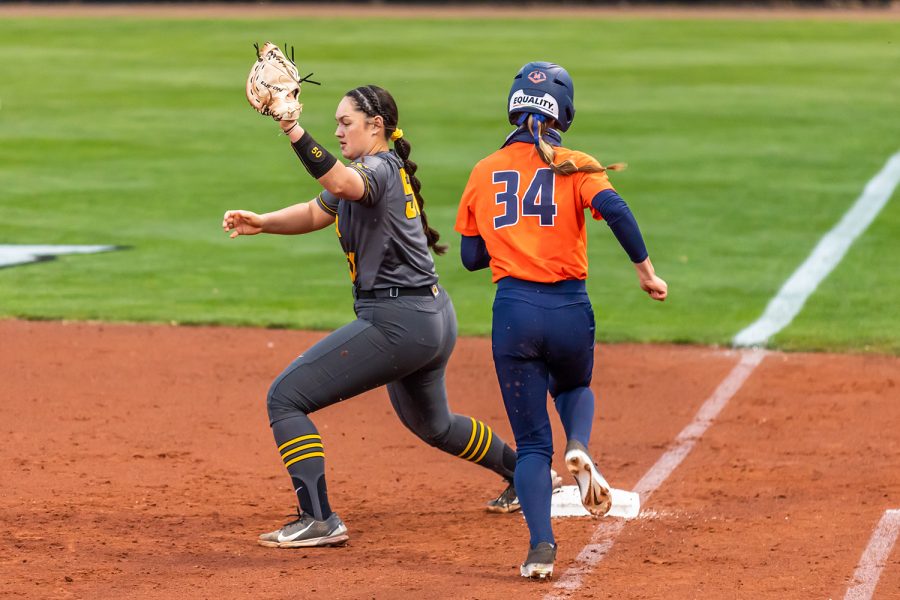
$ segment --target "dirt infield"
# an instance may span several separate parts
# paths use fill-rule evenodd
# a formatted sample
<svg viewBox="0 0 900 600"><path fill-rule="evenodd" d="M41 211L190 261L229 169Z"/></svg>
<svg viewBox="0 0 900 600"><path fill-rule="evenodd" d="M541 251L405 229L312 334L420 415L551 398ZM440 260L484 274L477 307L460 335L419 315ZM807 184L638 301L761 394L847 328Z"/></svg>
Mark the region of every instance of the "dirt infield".
<svg viewBox="0 0 900 600"><path fill-rule="evenodd" d="M482 503L502 487L494 475L421 444L399 424L382 389L315 414L328 451L329 496L351 531L350 545L334 549L274 550L255 545L256 534L284 523L294 498L265 421L264 396L272 377L321 334L275 330L76 324L0 320L0 471L3 483L0 512L0 596L54 598L539 598L552 588L517 577L528 534L521 516L485 514ZM900 507L900 358L772 353L768 355L686 459L645 506L641 518L628 523L608 556L583 578L582 598L841 598L875 524L886 509ZM599 346L594 386L599 399L593 447L607 476L619 487L631 487L649 469L739 359L736 352L696 347ZM487 339L464 339L452 359L448 385L453 407L489 421L504 438L510 438L492 367ZM575 518L556 521L560 574L572 563L599 520ZM884 571L875 598L897 598L900 587L900 549L895 549Z"/></svg>

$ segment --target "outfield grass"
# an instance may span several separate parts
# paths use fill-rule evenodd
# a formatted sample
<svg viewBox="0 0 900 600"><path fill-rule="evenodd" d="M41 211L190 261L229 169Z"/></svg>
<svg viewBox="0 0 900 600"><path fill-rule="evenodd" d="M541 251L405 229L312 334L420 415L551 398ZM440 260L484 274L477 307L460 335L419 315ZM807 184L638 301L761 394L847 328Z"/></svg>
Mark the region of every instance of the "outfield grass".
<svg viewBox="0 0 900 600"><path fill-rule="evenodd" d="M486 273L470 274L459 265L457 236L451 231L457 201L473 162L495 149L508 130L504 110L510 77L527 60L546 59L565 64L576 81L577 120L564 141L607 162L626 161L631 167L613 180L640 220L656 269L670 284L670 300L654 304L638 290L631 265L603 223L590 228L591 291L601 340L667 341L723 344L760 315L767 302L900 145L900 22L581 20L420 20L169 21L142 19L6 19L0 23L0 206L4 215L0 243L117 244L131 249L0 270L0 316L334 328L353 317L345 262L332 231L294 238L262 237L229 240L219 227L223 210L240 207L263 212L312 197L318 192L272 123L252 112L242 95L255 41L295 41L301 70L314 71L324 87L304 87L304 124L321 140L331 139L334 108L345 90L362 83L378 83L394 92L419 171L430 219L454 247L437 261L441 280L454 297L463 333L488 333L493 290ZM900 210L896 196L789 328L773 340L779 348L900 351L900 279L896 275Z"/></svg>

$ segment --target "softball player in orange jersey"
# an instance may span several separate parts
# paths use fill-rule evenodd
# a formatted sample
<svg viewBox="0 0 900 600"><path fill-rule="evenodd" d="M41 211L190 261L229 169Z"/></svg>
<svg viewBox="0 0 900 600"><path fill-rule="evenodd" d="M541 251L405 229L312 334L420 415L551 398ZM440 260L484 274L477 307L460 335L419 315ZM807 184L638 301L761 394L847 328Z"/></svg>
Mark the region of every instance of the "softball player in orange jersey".
<svg viewBox="0 0 900 600"><path fill-rule="evenodd" d="M563 67L542 61L525 65L515 77L508 98L509 121L517 127L500 149L479 162L473 169L459 206L456 229L463 236L461 252L464 265L471 270L490 267L497 290L493 307L492 343L495 365L504 402L517 444L517 461L513 483L531 534L529 553L520 570L524 577L551 577L557 548L550 523L551 492L549 473L553 450L547 400L549 390L566 432L566 465L576 478L585 507L596 516L608 512L611 502L609 487L588 452L595 401L590 388L595 334L594 316L587 292L586 213L606 221L635 265L641 288L656 300L665 300L668 285L655 274L634 216L608 180L606 169L592 156L562 147L560 133L567 131L574 117L574 87Z"/></svg>

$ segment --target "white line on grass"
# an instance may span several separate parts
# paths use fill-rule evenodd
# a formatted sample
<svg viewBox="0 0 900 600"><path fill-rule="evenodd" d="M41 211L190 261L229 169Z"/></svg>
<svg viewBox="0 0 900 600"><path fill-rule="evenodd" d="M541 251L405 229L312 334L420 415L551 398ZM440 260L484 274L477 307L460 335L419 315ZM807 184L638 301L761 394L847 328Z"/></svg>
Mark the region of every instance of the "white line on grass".
<svg viewBox="0 0 900 600"><path fill-rule="evenodd" d="M878 580L900 531L900 509L890 509L885 512L877 525L854 573L852 583L844 596L844 600L870 600L874 593Z"/></svg>
<svg viewBox="0 0 900 600"><path fill-rule="evenodd" d="M66 254L85 254L112 251L117 249L117 246L99 245L9 245L1 244L0 249L0 267L7 267L15 265L36 262L40 260Z"/></svg>
<svg viewBox="0 0 900 600"><path fill-rule="evenodd" d="M734 346L762 346L774 335L789 324L800 311L808 298L841 260L857 237L868 227L889 200L900 179L900 151L891 157L881 171L868 182L863 192L834 228L822 238L809 256L783 285L777 294L768 304L762 316L756 321L738 333L733 339Z"/></svg>
<svg viewBox="0 0 900 600"><path fill-rule="evenodd" d="M739 362L700 408L693 419L677 436L674 446L664 453L635 486L635 491L640 494L642 506L681 463L714 420L764 358L766 352L759 350L752 350L743 353ZM590 541L576 557L574 565L565 571L554 586L555 590L545 595L545 600L561 598L582 586L582 576L590 572L608 553L625 524L624 520L607 520L601 522L595 529Z"/></svg>

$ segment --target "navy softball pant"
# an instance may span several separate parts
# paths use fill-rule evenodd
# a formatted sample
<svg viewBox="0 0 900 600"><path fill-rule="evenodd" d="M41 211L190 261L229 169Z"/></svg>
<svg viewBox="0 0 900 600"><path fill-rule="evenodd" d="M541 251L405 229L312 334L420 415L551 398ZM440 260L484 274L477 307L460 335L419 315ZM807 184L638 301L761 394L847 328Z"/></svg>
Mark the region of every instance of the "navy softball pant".
<svg viewBox="0 0 900 600"><path fill-rule="evenodd" d="M568 438L575 439L588 446L593 418L594 400L590 387L593 365L595 329L593 310L583 281L571 280L550 284L530 282L507 277L499 281L493 307L492 345L494 361L504 403L516 441L517 460L515 474L515 485L530 532L532 548L544 540L555 544L550 523L550 502L552 487L549 471L553 452L553 445L547 398L548 390L552 397Z"/></svg>

